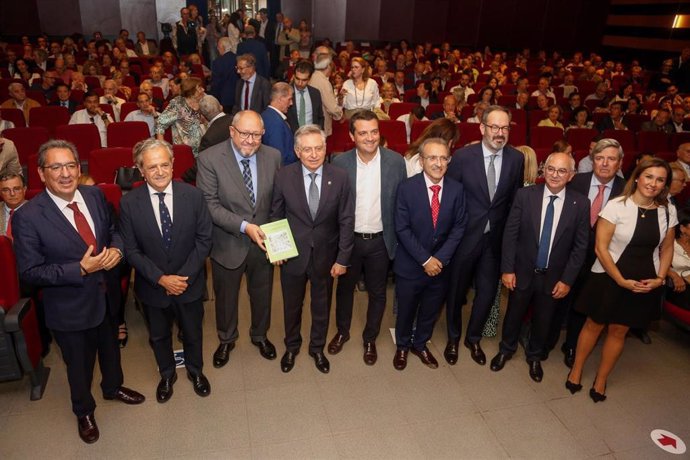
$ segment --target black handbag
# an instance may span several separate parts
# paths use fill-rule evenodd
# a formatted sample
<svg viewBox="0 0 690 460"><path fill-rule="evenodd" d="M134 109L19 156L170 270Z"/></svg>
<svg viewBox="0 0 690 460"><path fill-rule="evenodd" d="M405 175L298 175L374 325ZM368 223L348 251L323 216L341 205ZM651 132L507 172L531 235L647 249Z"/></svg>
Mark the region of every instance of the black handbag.
<svg viewBox="0 0 690 460"><path fill-rule="evenodd" d="M116 171L115 176L114 183L118 185L123 190L131 190L136 182L143 181L143 178L138 168L134 167L121 167Z"/></svg>

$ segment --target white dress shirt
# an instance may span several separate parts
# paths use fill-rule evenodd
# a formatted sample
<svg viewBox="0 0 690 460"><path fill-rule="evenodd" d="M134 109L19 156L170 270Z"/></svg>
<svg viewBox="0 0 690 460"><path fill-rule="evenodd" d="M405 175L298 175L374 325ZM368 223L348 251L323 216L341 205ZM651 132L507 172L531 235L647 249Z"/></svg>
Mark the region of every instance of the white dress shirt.
<svg viewBox="0 0 690 460"><path fill-rule="evenodd" d="M160 233L162 238L163 233L162 231L160 211L160 199L158 195L156 190L147 183L146 185L149 193L154 214L158 227ZM170 182L163 192L165 194L164 198L164 202L168 209L172 223L174 221L173 212L173 197L172 182Z"/></svg>
<svg viewBox="0 0 690 460"><path fill-rule="evenodd" d="M69 124L87 124L91 123L95 124L98 129L100 135L102 147L107 147L107 129L105 123L99 115L92 116L88 114L87 109L82 109L77 111L72 115L70 119ZM109 122L113 122L112 117L108 114L106 114Z"/></svg>
<svg viewBox="0 0 690 460"><path fill-rule="evenodd" d="M356 177L355 223L354 227L354 231L358 233L377 233L383 231L383 227L381 211L381 159L380 150L378 149L373 159L366 164L356 152L356 167L357 165Z"/></svg>
<svg viewBox="0 0 690 460"><path fill-rule="evenodd" d="M55 195L48 189L45 190L56 205L60 211L67 219L73 228L78 232L78 231L74 217L74 212L69 208L67 206L72 203L77 203L80 211L84 215L89 226L94 235L96 235L95 225L85 201L79 190L76 190L72 201L67 201L62 198ZM95 247L94 252L99 251Z"/></svg>
<svg viewBox="0 0 690 460"><path fill-rule="evenodd" d="M152 138L155 133L155 124L156 120L152 114L145 113L140 110L136 110L128 113L124 120L125 122L132 121L141 121L146 122L149 128L150 134Z"/></svg>
<svg viewBox="0 0 690 460"><path fill-rule="evenodd" d="M555 235L563 208L565 196L565 187L559 193L555 194L556 198L553 203L554 207L554 212L553 223L551 231L549 250L548 249L549 257L553 244ZM545 186L542 201L540 224L540 229L539 240L541 240L541 235L543 231L546 210L550 201L550 197L554 195L549 189L548 186ZM548 268L548 261L547 266Z"/></svg>

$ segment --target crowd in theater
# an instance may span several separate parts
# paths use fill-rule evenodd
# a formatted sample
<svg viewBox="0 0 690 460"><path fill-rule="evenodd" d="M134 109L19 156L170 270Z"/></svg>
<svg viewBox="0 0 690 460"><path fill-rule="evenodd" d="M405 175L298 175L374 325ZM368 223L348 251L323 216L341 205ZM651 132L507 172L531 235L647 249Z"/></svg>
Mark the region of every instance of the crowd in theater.
<svg viewBox="0 0 690 460"><path fill-rule="evenodd" d="M443 310L446 321L444 361L455 366L464 345L473 361L499 373L516 354L526 360L529 376L536 383L545 378L541 364L556 349L563 353L565 388L574 395L586 385L594 403L606 400L607 381L630 335L651 344L648 328L660 318L664 301L690 311L690 191L690 48L662 62L659 69L644 69L639 61L621 62L595 54L454 48L450 43L337 43L314 39L307 23L262 9L253 18L241 10L221 17L212 10L206 19L191 5L161 41L123 29L116 35L27 36L0 42L0 233L12 241L23 294L35 299L44 357L55 341L66 365L72 405L81 439L89 444L99 439L92 385L95 360L100 360L102 397L140 405L145 396L125 386L119 351L129 342L124 308L129 293L142 308L160 376L155 395L159 403L170 401L176 381L173 330L184 345L186 374L198 396L210 396L211 384L203 373L202 328L207 274L212 280L217 340L211 362L216 369L227 365L240 333L239 307L250 311L249 337L263 359L276 360L279 354L268 336L272 306L282 304L284 349L279 365L285 374L295 367L302 344L301 325L307 286L311 322L307 352L320 372L329 373L330 363L350 339L355 290L366 294L366 324L361 334L364 365L378 363L377 340L388 308L395 314L395 370L404 371L411 353L432 370L440 365L426 345ZM286 219L298 255L270 261L266 251L279 242L266 225ZM481 339L500 335L499 352L487 361ZM588 359L598 361L595 379L585 382L582 371ZM272 299L274 273L279 277L281 299ZM240 287L245 278L249 303L240 305ZM334 296L335 334L327 340ZM394 298L385 293L392 278ZM591 356L601 338L601 352Z"/></svg>

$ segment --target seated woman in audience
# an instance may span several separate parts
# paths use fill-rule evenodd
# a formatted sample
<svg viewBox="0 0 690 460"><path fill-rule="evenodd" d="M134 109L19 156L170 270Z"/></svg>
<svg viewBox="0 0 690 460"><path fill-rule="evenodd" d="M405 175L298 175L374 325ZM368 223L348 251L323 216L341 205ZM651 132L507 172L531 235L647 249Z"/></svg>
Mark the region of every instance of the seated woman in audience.
<svg viewBox="0 0 690 460"><path fill-rule="evenodd" d="M342 89L344 83L347 79L346 74L342 72L333 72L331 79L331 82L333 86L335 96L337 97L340 93Z"/></svg>
<svg viewBox="0 0 690 460"><path fill-rule="evenodd" d="M82 68L82 72L85 77L97 77L100 83L101 88L106 79L104 75L102 75L100 65L97 61L93 60L88 60L84 62Z"/></svg>
<svg viewBox="0 0 690 460"><path fill-rule="evenodd" d="M433 138L443 138L448 144L450 151L453 151L454 146L459 138L459 131L456 124L445 118L441 118L430 123L424 130L419 137L410 144L404 156L407 170L407 177L410 177L421 172L422 168L419 156L419 147L426 139Z"/></svg>
<svg viewBox="0 0 690 460"><path fill-rule="evenodd" d="M342 88L338 94L338 103L344 108L344 117L348 120L355 112L363 110L373 110L377 105L379 101L379 92L377 83L373 79L369 78L369 65L366 60L360 57L354 57L351 61L350 79L344 82Z"/></svg>
<svg viewBox="0 0 690 460"><path fill-rule="evenodd" d="M541 120L538 124L539 127L555 127L564 130L563 124L560 121L562 110L559 105L552 105L549 109L547 118Z"/></svg>
<svg viewBox="0 0 690 460"><path fill-rule="evenodd" d="M123 84L123 78L122 74L119 70L112 73L111 79L115 82L117 86L117 90L123 95L125 100L127 101L131 100L132 90L131 88Z"/></svg>
<svg viewBox="0 0 690 460"><path fill-rule="evenodd" d="M64 56L65 62L65 66L66 68L75 72L79 70L79 66L77 65L75 56L71 54L65 54Z"/></svg>
<svg viewBox="0 0 690 460"><path fill-rule="evenodd" d="M646 115L647 111L645 110L639 97L635 95L630 98L627 103L627 107L626 114L635 114Z"/></svg>
<svg viewBox="0 0 690 460"><path fill-rule="evenodd" d="M198 154L198 149L201 138L204 133L199 110L199 104L205 93L201 80L195 77L189 77L181 81L180 86L180 95L171 100L168 106L159 117L156 127L156 137L163 141L165 131L168 127L172 127L172 132L173 144L185 144L191 147L195 156Z"/></svg>
<svg viewBox="0 0 690 460"><path fill-rule="evenodd" d="M108 54L104 54L101 60L101 71L106 79L112 75L112 73L115 69L112 57Z"/></svg>
<svg viewBox="0 0 690 460"><path fill-rule="evenodd" d="M495 96L495 92L493 88L486 86L481 89L478 93L478 102L483 102L487 104L487 106L492 105L496 105L497 102Z"/></svg>
<svg viewBox="0 0 690 460"><path fill-rule="evenodd" d="M550 99L546 96L543 94L539 94L536 99L537 105L537 110L542 110L540 111L546 112L548 111L550 107L549 103Z"/></svg>
<svg viewBox="0 0 690 460"><path fill-rule="evenodd" d="M439 101L441 100L440 95L442 91L441 86L441 79L437 74L431 78L431 89L429 92L429 100L432 101L432 100Z"/></svg>
<svg viewBox="0 0 690 460"><path fill-rule="evenodd" d="M593 121L589 120L589 112L587 108L583 106L579 106L572 112L570 124L567 129L578 128L584 128L589 129L593 128Z"/></svg>
<svg viewBox="0 0 690 460"><path fill-rule="evenodd" d="M205 79L208 80L211 75L211 70L206 66L202 63L202 59L198 53L193 53L189 55L188 62L192 65L196 66L197 65L201 66L202 72Z"/></svg>
<svg viewBox="0 0 690 460"><path fill-rule="evenodd" d="M391 104L401 102L397 97L397 92L393 83L388 81L381 86L381 95L378 107L387 115L388 115Z"/></svg>
<svg viewBox="0 0 690 460"><path fill-rule="evenodd" d="M466 120L467 123L481 123L482 118L484 112L489 105L488 103L484 102L479 102L475 104L473 111L473 116Z"/></svg>
<svg viewBox="0 0 690 460"><path fill-rule="evenodd" d="M26 82L30 86L36 81L40 81L41 77L38 73L32 72L29 67L29 66L25 60L20 58L15 61L15 65L16 71L12 77L12 78L16 79L20 79Z"/></svg>
<svg viewBox="0 0 690 460"><path fill-rule="evenodd" d="M632 83L626 83L620 87L618 92L616 96L612 99L611 103L619 101L619 102L623 102L626 104L633 95L634 88Z"/></svg>
<svg viewBox="0 0 690 460"><path fill-rule="evenodd" d="M499 83L500 85L499 79L495 76L493 76L489 78L487 82L487 86L494 90L494 99L497 101L502 95L502 94L499 88Z"/></svg>
<svg viewBox="0 0 690 460"><path fill-rule="evenodd" d="M690 289L687 287L690 282L690 210L686 208L678 210L678 224L676 238L674 242L674 252L671 267L668 273L670 283L666 288L666 300L675 305L686 310L690 310Z"/></svg>
<svg viewBox="0 0 690 460"><path fill-rule="evenodd" d="M589 395L594 402L605 401L608 378L622 352L627 332L631 328L645 329L650 322L659 318L665 280L673 258L674 228L678 223L675 207L668 202L668 192L671 180L671 169L663 159L653 158L641 161L628 181L622 195L609 200L600 214L596 226L595 250L597 258L575 303L575 309L588 316L578 339L574 364L564 386L573 394L582 389L581 381L586 360L596 345L601 332L608 326L600 361Z"/></svg>
<svg viewBox="0 0 690 460"><path fill-rule="evenodd" d="M552 146L551 153L558 153L562 152L572 156L573 152L572 146L564 139L556 140Z"/></svg>
<svg viewBox="0 0 690 460"><path fill-rule="evenodd" d="M87 92L88 90L87 84L85 82L85 75L81 72L73 72L70 87L71 90L77 90Z"/></svg>
<svg viewBox="0 0 690 460"><path fill-rule="evenodd" d="M54 70L56 71L57 75L65 84L69 85L71 81L72 70L66 68L65 61L64 57L57 57L54 62Z"/></svg>

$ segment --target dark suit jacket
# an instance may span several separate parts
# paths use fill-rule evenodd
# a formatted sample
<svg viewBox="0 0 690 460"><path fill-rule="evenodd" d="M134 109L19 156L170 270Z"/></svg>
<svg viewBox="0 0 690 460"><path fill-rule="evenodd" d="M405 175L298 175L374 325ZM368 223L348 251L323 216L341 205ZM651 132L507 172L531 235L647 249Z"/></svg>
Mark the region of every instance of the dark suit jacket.
<svg viewBox="0 0 690 460"><path fill-rule="evenodd" d="M403 278L414 279L427 277L422 265L432 256L439 260L445 267L449 267L452 258L465 232L467 220L466 219L465 196L462 185L447 176L444 179L437 225L435 230L432 223L431 208L423 172L403 181L398 189L395 217L395 228L399 244L394 263L394 272Z"/></svg>
<svg viewBox="0 0 690 460"><path fill-rule="evenodd" d="M381 213L383 228L383 236L390 260L395 257L397 245L394 223L397 191L400 183L407 177L405 162L402 156L395 152L384 148L380 148L381 190ZM351 190L356 202L357 164L356 150L352 149L337 156L332 161L333 165L344 169L348 174Z"/></svg>
<svg viewBox="0 0 690 460"><path fill-rule="evenodd" d="M310 99L311 97L312 111L312 121L322 129L324 129L324 121L323 106L320 91L313 87L307 85L307 89ZM296 132L299 127L296 105L296 101L288 108L287 117L288 123L293 133ZM293 85L294 96L293 94L293 101L299 96Z"/></svg>
<svg viewBox="0 0 690 460"><path fill-rule="evenodd" d="M155 216L148 188L145 184L132 190L122 197L120 222L127 260L135 270L134 290L138 298L146 305L161 308L167 307L174 301L181 303L189 303L201 299L205 290L205 261L210 251L212 223L202 192L196 188L184 183L173 181L173 209L172 246L166 250ZM178 296L169 296L158 282L162 275L172 275L189 276L187 289Z"/></svg>
<svg viewBox="0 0 690 460"><path fill-rule="evenodd" d="M277 149L281 153L283 165L288 165L297 161L294 149L294 136L288 124L280 115L277 111L268 106L261 114L264 124L265 132L262 139L262 143Z"/></svg>
<svg viewBox="0 0 690 460"><path fill-rule="evenodd" d="M68 110L71 116L77 109L78 104L74 101L69 99L68 104ZM55 101L48 104L51 106L59 106L61 105L59 101Z"/></svg>
<svg viewBox="0 0 690 460"><path fill-rule="evenodd" d="M324 277L329 275L331 267L335 262L348 267L354 243L354 204L346 171L327 163L323 165L319 205L315 220L311 216L306 195L302 164L298 162L284 167L279 170L274 183L273 200L271 214L271 221L287 218L299 252L298 256L287 261L280 269L291 275L303 275L311 262L315 276Z"/></svg>
<svg viewBox="0 0 690 460"><path fill-rule="evenodd" d="M198 166L197 185L203 192L213 221L213 244L211 258L228 269L237 269L246 259L250 246L254 244L246 234L240 232L242 221L259 225L269 222L275 176L281 164L280 152L271 147L262 144L256 153L258 178L255 178L257 187L256 204L252 205L250 197L244 182L242 171L232 150L231 140L226 140L200 153L197 162Z"/></svg>
<svg viewBox="0 0 690 460"><path fill-rule="evenodd" d="M612 116L607 116L603 118L602 119L597 127L598 130L602 132L608 129L615 129L613 121L611 117ZM622 122L625 126L626 124L625 119L623 119Z"/></svg>
<svg viewBox="0 0 690 460"><path fill-rule="evenodd" d="M42 288L46 323L48 328L60 331L76 331L97 327L103 320L109 306L111 315L119 306L120 296L118 270L100 271L81 277L80 262L88 247L77 232L45 191L21 207L13 217L13 234L18 266L21 279L31 285ZM113 223L103 194L97 187L79 186L79 190L85 201L95 226L94 234L97 240L99 249L113 247L123 250L122 240Z"/></svg>
<svg viewBox="0 0 690 460"><path fill-rule="evenodd" d="M429 103L438 103L438 99L435 95L431 94L429 94ZM419 96L415 96L410 99L410 102L414 103L421 104L421 99Z"/></svg>
<svg viewBox="0 0 690 460"><path fill-rule="evenodd" d="M236 56L233 52L229 51L214 60L211 68L212 72L210 93L216 97L226 110L235 106L235 93L238 80L240 80L236 70Z"/></svg>
<svg viewBox="0 0 690 460"><path fill-rule="evenodd" d="M147 40L148 48L149 52L148 56L154 56L158 55L158 47L155 41L153 40ZM142 47L138 40L134 46L134 49L135 53L139 56L143 55Z"/></svg>
<svg viewBox="0 0 690 460"><path fill-rule="evenodd" d="M675 129L672 123L666 123L665 125L661 126L656 125L651 119L642 123L641 127L641 131L663 132L667 134L671 134L675 133Z"/></svg>
<svg viewBox="0 0 690 460"><path fill-rule="evenodd" d="M270 103L271 88L271 84L269 80L257 74L255 83L250 94L250 109L259 113L263 112L267 108ZM233 115L241 110L245 80L241 79L237 81L235 89L235 102L232 111Z"/></svg>
<svg viewBox="0 0 690 460"><path fill-rule="evenodd" d="M254 38L255 39L247 39L238 44L236 55L251 54L256 58L256 73L268 79L270 78L270 63L268 57L268 52L264 43L258 39Z"/></svg>
<svg viewBox="0 0 690 460"><path fill-rule="evenodd" d="M530 286L534 277L539 246L541 226L541 216L545 183L524 188L517 191L505 228L503 242L501 266L501 273L514 273L516 277L517 289L524 290ZM587 197L571 189L566 189L563 206L552 242L544 286L546 295L550 293L557 282L561 281L569 286L573 285L585 261L590 229L589 222L589 213L590 205Z"/></svg>
<svg viewBox="0 0 690 460"><path fill-rule="evenodd" d="M516 192L523 184L524 157L520 152L509 146L503 148L502 166L497 189L493 201L489 201L488 185L481 143L477 143L460 149L453 154L453 158L449 165L447 176L461 183L464 187L468 217L467 228L458 250L460 254L465 254L476 246L482 238L488 219L491 230L491 245L496 255L500 254L503 234L503 228Z"/></svg>
<svg viewBox="0 0 690 460"><path fill-rule="evenodd" d="M213 122L201 139L199 147L199 152L200 152L210 147L225 141L230 137L229 128L231 126L233 117L229 115L224 115Z"/></svg>

